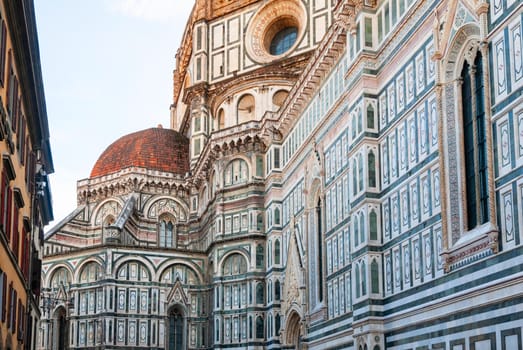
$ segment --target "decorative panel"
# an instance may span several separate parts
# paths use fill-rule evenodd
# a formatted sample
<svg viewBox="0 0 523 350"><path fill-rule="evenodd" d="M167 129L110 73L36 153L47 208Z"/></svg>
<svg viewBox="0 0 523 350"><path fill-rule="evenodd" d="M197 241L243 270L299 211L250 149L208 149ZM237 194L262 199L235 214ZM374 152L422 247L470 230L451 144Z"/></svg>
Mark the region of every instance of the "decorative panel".
<svg viewBox="0 0 523 350"><path fill-rule="evenodd" d="M392 267L392 256L389 252L384 254L385 266L385 288L386 294L392 294L393 292L393 279L392 274L393 276Z"/></svg>
<svg viewBox="0 0 523 350"><path fill-rule="evenodd" d="M227 31L228 37L228 43L231 44L238 42L240 39L240 17L236 17L231 19L227 21L228 29L228 33Z"/></svg>
<svg viewBox="0 0 523 350"><path fill-rule="evenodd" d="M511 73L512 88L513 90L523 84L523 43L522 26L521 22L519 18L509 26L509 37Z"/></svg>
<svg viewBox="0 0 523 350"><path fill-rule="evenodd" d="M413 101L415 94L414 85L415 87L414 70L414 65L415 64L411 63L406 67L406 98L407 104L409 104Z"/></svg>
<svg viewBox="0 0 523 350"><path fill-rule="evenodd" d="M213 49L217 49L223 47L224 43L224 24L220 23L213 26L212 27L212 47Z"/></svg>
<svg viewBox="0 0 523 350"><path fill-rule="evenodd" d="M502 236L504 245L514 246L515 242L515 233L514 212L514 208L512 188L510 184L507 188L500 190L501 212L501 216Z"/></svg>
<svg viewBox="0 0 523 350"><path fill-rule="evenodd" d="M494 79L494 94L497 100L498 100L506 96L507 92L507 80L505 62L505 57L507 53L505 48L505 44L503 34L502 32L501 34L494 38L493 38L492 42L493 52L492 52L494 64L494 73L493 71Z"/></svg>
<svg viewBox="0 0 523 350"><path fill-rule="evenodd" d="M418 96L424 89L425 87L425 64L424 55L422 51L421 53L417 55L415 60L416 64L416 88Z"/></svg>

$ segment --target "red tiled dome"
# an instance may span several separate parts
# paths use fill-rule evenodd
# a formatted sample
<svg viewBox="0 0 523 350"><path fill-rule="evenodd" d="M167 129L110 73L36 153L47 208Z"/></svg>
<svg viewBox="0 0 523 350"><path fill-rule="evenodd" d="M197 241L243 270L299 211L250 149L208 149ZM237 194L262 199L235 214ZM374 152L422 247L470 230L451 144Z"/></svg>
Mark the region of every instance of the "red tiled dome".
<svg viewBox="0 0 523 350"><path fill-rule="evenodd" d="M182 175L189 171L189 142L187 138L179 133L171 129L165 129L161 128L152 128L129 134L122 137L109 146L99 157L90 174L91 178L107 175L129 167L139 167L166 172L181 174Z"/></svg>

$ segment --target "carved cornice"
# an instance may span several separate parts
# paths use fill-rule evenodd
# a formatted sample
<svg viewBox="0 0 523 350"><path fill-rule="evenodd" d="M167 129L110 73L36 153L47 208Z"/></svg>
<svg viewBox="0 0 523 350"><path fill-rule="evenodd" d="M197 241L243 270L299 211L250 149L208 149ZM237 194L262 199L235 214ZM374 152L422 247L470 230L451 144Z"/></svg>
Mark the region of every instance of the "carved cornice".
<svg viewBox="0 0 523 350"><path fill-rule="evenodd" d="M492 227L488 232L477 236L463 244L451 248L442 254L444 261L444 269L447 273L470 264L477 261L494 254L497 254L499 250L499 245L498 238L499 232Z"/></svg>
<svg viewBox="0 0 523 350"><path fill-rule="evenodd" d="M330 72L330 68L334 65L345 50L346 36L346 31L341 21L337 21L331 26L318 47L310 59L301 76L297 81L290 93L283 108L279 112L279 120L277 128L284 136L289 132L318 89L325 76Z"/></svg>
<svg viewBox="0 0 523 350"><path fill-rule="evenodd" d="M178 175L149 170L141 168L127 168L119 172L109 175L91 179L80 180L77 184L77 201L78 205L86 204L90 202L97 202L111 197L120 196L135 192L142 192L145 190L154 194L160 193L165 194L175 195L183 198L187 197L187 192L188 185L187 180Z"/></svg>

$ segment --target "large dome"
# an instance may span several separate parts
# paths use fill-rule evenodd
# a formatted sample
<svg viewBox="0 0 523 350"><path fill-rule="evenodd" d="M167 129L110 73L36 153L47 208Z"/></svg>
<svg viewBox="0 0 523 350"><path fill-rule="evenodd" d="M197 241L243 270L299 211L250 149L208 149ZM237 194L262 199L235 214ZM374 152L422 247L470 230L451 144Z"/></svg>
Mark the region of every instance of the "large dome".
<svg viewBox="0 0 523 350"><path fill-rule="evenodd" d="M189 171L189 142L187 138L179 133L171 129L159 128L152 128L129 134L122 137L109 146L99 157L90 174L91 178L102 176L117 172L128 167L138 167L165 172L176 173L182 175Z"/></svg>

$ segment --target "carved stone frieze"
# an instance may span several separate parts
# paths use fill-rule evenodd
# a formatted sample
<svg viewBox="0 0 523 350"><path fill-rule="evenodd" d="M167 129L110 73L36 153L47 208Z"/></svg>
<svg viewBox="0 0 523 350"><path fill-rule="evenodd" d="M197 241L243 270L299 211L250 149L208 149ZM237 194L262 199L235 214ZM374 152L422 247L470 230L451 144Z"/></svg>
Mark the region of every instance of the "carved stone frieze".
<svg viewBox="0 0 523 350"><path fill-rule="evenodd" d="M142 192L154 194L160 193L174 195L185 198L187 191L188 183L179 176L136 168L136 171L125 169L115 174L98 178L82 180L78 182L77 193L77 200L79 205L88 203L99 202L112 197L123 197L134 192L138 193Z"/></svg>

